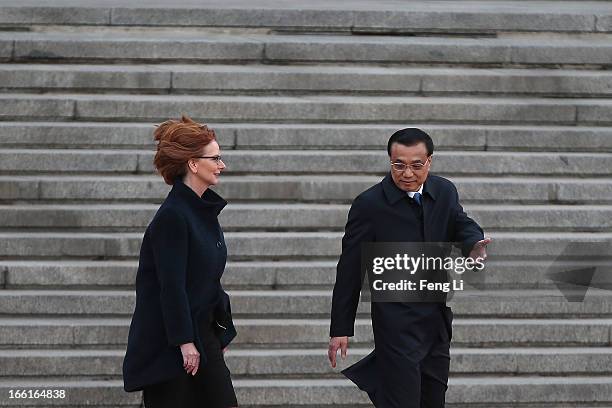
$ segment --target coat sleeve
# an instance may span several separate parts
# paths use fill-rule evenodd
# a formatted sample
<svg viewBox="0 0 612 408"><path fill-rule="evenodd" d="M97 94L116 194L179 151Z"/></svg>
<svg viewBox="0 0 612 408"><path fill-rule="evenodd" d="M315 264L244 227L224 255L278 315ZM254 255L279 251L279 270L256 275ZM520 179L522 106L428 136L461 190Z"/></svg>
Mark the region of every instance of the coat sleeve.
<svg viewBox="0 0 612 408"><path fill-rule="evenodd" d="M151 227L151 239L156 271L160 287L160 300L163 320L169 345L178 345L195 341L191 313L186 288L186 282L188 251L188 231L186 220L174 210L167 208L159 213Z"/></svg>
<svg viewBox="0 0 612 408"><path fill-rule="evenodd" d="M333 291L331 316L330 337L354 336L354 325L363 278L361 270L361 244L365 242L374 241L374 234L371 222L368 216L368 209L359 196L353 203L349 212L344 236L342 240L342 252L337 266L336 279Z"/></svg>
<svg viewBox="0 0 612 408"><path fill-rule="evenodd" d="M485 238L482 229L472 218L468 217L461 205L460 206L458 193L455 187L453 185L454 203L453 209L454 219L454 234L453 241L457 243L460 247L464 257L468 257L475 243Z"/></svg>

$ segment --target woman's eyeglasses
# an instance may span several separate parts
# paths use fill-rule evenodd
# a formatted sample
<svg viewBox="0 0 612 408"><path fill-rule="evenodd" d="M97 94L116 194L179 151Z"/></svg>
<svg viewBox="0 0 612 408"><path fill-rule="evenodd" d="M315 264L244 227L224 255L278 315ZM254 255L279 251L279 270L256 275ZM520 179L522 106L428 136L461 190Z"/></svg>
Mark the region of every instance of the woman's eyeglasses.
<svg viewBox="0 0 612 408"><path fill-rule="evenodd" d="M215 155L217 156L198 156L195 158L200 158L213 160L216 164L218 164L223 161L221 156L219 155Z"/></svg>

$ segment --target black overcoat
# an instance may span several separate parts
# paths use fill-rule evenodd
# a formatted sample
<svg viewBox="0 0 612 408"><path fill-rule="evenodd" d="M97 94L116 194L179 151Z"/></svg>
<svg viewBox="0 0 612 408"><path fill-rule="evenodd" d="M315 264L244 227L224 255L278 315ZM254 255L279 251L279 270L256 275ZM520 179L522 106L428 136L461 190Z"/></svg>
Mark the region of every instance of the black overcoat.
<svg viewBox="0 0 612 408"><path fill-rule="evenodd" d="M178 178L145 232L140 252L139 265L136 278L136 304L129 332L127 349L123 364L124 387L126 391L137 391L146 386L172 379L184 371L180 344L194 342L201 355L201 367L206 363L198 328L200 324L210 324L210 317L216 322L222 348L237 335L232 321L229 298L222 288L220 281L225 266L227 254L223 233L216 217L227 203L217 194L208 188L201 198Z"/></svg>
<svg viewBox="0 0 612 408"><path fill-rule="evenodd" d="M355 319L362 285L361 262L361 244L365 242L451 242L460 244L463 255L467 256L476 242L485 238L479 225L467 216L459 202L456 188L449 180L430 174L424 183L422 198L422 218L417 216L410 206L414 204L404 191L398 188L389 173L382 181L359 195L352 203L342 242L342 253L338 264L332 302L330 336L353 336ZM441 324L445 326L451 338L452 311L446 305L422 303L372 303L371 311L376 350L359 362L342 372L363 390L367 391L374 402L379 379L388 373L378 372L385 369L375 362L377 352L384 352L387 347L414 350L416 360L427 351L419 349Z"/></svg>

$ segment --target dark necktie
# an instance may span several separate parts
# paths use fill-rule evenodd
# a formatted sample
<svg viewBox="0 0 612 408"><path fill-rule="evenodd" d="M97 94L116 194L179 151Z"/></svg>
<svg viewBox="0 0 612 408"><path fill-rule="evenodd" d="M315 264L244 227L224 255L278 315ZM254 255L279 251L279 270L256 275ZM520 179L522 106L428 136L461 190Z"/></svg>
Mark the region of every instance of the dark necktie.
<svg viewBox="0 0 612 408"><path fill-rule="evenodd" d="M422 195L418 192L416 192L413 196L413 200L419 205L421 205L421 201Z"/></svg>

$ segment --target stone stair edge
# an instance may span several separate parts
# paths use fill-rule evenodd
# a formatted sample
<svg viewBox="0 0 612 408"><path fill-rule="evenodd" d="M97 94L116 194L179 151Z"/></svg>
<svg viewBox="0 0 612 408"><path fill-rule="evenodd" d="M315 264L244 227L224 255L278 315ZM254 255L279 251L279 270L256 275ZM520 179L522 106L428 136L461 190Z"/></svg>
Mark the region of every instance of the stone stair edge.
<svg viewBox="0 0 612 408"><path fill-rule="evenodd" d="M343 156L386 155L386 149L382 145L381 148L355 151L337 148L338 149L307 150L301 149L299 145L292 149L276 150L257 148L240 150L230 149L223 151L224 155L228 155L240 157L256 154L274 156L292 155L301 156ZM71 154L88 156L111 155L144 155L152 159L156 153L150 149L100 149L92 150L68 148L8 148L0 146L0 154ZM491 156L532 156L536 157L547 156L573 156L580 157L591 156L595 157L612 156L612 152L604 151L573 152L545 151L505 151L491 150L483 151L454 149L450 150L436 151L435 154L439 156L452 157L463 155L470 155L478 157Z"/></svg>
<svg viewBox="0 0 612 408"><path fill-rule="evenodd" d="M483 151L466 150L462 151L438 151L431 167L434 173L447 177L454 175L471 176L560 176L572 176L582 178L599 177L605 179L611 174L608 169L612 160L612 152L541 152ZM225 174L321 174L337 175L342 174L367 174L372 175L385 174L389 167L387 155L383 150L360 151L350 150L250 150L228 150L223 152L226 169ZM120 151L72 149L0 149L1 175L37 174L79 174L83 175L110 174L156 174L152 161L153 152L142 150L124 150Z"/></svg>
<svg viewBox="0 0 612 408"><path fill-rule="evenodd" d="M608 114L612 107L612 99L500 98L466 97L403 97L390 96L380 97L310 96L306 97L234 96L154 95L76 95L56 94L52 95L0 94L0 101L7 102L0 113L1 119L42 119L104 121L151 121L166 120L169 111L187 112L197 109L207 111L207 121L228 121L241 113L243 122L306 122L310 120L322 123L334 123L427 122L446 124L455 122L481 124L534 124L608 126L611 122Z"/></svg>
<svg viewBox="0 0 612 408"><path fill-rule="evenodd" d="M525 325L535 326L540 325L591 325L612 326L612 317L570 317L566 318L552 317L518 317L506 318L498 317L458 317L453 320L454 324L469 326L483 324L500 325L504 324L516 326ZM0 315L0 327L9 327L21 325L34 327L38 325L76 327L80 325L85 326L111 326L116 325L129 326L130 318L125 316L105 317L84 317L80 316L58 317L6 316ZM240 317L233 320L239 326L264 326L268 325L283 326L298 326L329 327L329 318L311 317L300 318ZM371 318L357 317L354 326L371 327Z"/></svg>
<svg viewBox="0 0 612 408"><path fill-rule="evenodd" d="M451 353L466 355L514 354L521 355L551 355L560 354L564 355L579 354L612 354L612 346L591 346L587 347L575 346L553 347L549 346L517 347L472 347L459 346L451 348ZM124 347L110 347L105 349L94 348L70 349L38 349L34 348L24 349L0 349L0 358L15 357L40 357L51 358L81 356L92 356L109 357L122 356L126 353ZM327 348L281 348L270 349L248 348L238 348L228 350L225 355L235 357L251 357L298 356L326 355ZM373 349L359 345L349 349L353 352L361 355L369 353Z"/></svg>
<svg viewBox="0 0 612 408"><path fill-rule="evenodd" d="M476 385L497 382L515 384L545 384L548 382L557 382L560 384L571 384L572 382L585 383L608 384L612 383L612 376L595 376L591 377L577 376L547 376L543 377L539 376L520 376L512 378L504 376L500 377L492 376L478 378L457 376L452 379L451 383L460 383ZM332 387L342 385L354 387L354 384L348 380L314 379L254 379L252 380L235 380L235 385L249 387L283 385L290 385L301 386L300 383L304 382L303 386L311 385ZM70 380L66 381L56 377L55 379L50 378L25 380L24 384L35 384L40 386L40 381L49 383L49 386L56 387L59 385L70 386L78 386L85 387L94 385L106 386L111 385L123 387L123 383L119 380L88 380L78 381ZM0 387L8 387L17 385L20 380L4 379L0 379Z"/></svg>
<svg viewBox="0 0 612 408"><path fill-rule="evenodd" d="M111 89L118 93L132 92L184 94L194 91L238 94L246 92L269 93L351 93L392 94L401 93L437 96L449 94L518 94L530 97L542 95L569 97L585 97L607 96L612 94L612 77L608 72L599 70L512 68L480 68L398 67L362 66L358 67L319 65L285 66L275 65L132 65L34 64L1 64L0 69L0 80L6 83L4 91L25 91L45 89L49 92L90 92L102 89Z"/></svg>
<svg viewBox="0 0 612 408"><path fill-rule="evenodd" d="M278 102L295 103L299 101L352 103L359 102L415 102L433 99L442 103L449 103L482 101L488 103L500 104L504 103L525 104L547 103L551 105L565 106L569 105L584 106L600 104L604 106L612 105L612 100L605 98L598 99L584 98L555 98L537 97L529 98L506 96L501 98L497 97L477 96L442 96L434 98L415 96L385 96L319 95L292 96L282 95L278 96L230 95L203 94L191 95L133 94L124 94L78 93L62 92L48 94L16 92L8 93L0 93L0 100L35 100L83 102L128 101L157 101L162 102L167 100L204 102L208 101L229 102L243 100L257 102ZM86 123L97 122L91 120L83 120L77 123ZM123 121L129 123L143 123L143 121ZM454 124L433 124L431 125L448 126ZM346 122L359 126L363 124L351 122ZM7 122L24 122L14 119ZM275 122L284 125L293 125L287 123ZM268 124L259 122L260 127ZM550 125L544 122L544 126L555 127ZM242 124L248 125L249 121ZM365 124L370 126L377 124ZM494 124L496 126L507 126ZM45 123L49 121L39 121ZM478 125L479 127L488 125ZM514 127L518 125L508 125ZM334 123L338 125L342 123Z"/></svg>
<svg viewBox="0 0 612 408"><path fill-rule="evenodd" d="M81 203L53 203L23 202L25 203L5 204L0 203L0 211L45 211L58 210L81 211L116 210L130 210L143 211L158 210L159 204L155 203L105 203L101 204ZM493 210L534 211L546 210L577 211L594 211L601 210L612 211L612 207L607 204L583 204L579 205L552 203L521 204L473 203L464 205L464 210L479 211ZM327 203L315 202L311 203L297 202L267 202L258 200L253 202L231 202L223 209L244 210L274 210L278 209L313 210L345 210L348 214L349 204Z"/></svg>
<svg viewBox="0 0 612 408"><path fill-rule="evenodd" d="M86 297L101 296L132 297L136 295L133 289L125 289L121 290L113 289L0 289L0 297L24 297L47 296L81 296ZM231 296L238 298L258 298L265 297L276 298L315 297L331 299L332 291L328 289L293 289L231 289L225 291ZM512 300L523 297L530 298L536 295L544 297L549 296L554 298L548 299L537 299L543 301L564 299L562 293L555 289L503 289L483 290L478 289L470 291L470 295L460 295L467 302L471 296L479 300L487 297ZM612 295L609 290L590 289L585 300L605 300Z"/></svg>
<svg viewBox="0 0 612 408"><path fill-rule="evenodd" d="M527 8L519 2L505 2L501 10L489 2L480 2L467 7L453 5L444 7L428 5L424 2L414 2L410 8L400 6L396 3L382 1L379 7L366 7L360 2L349 3L340 9L337 2L319 2L306 6L296 7L277 2L224 4L219 2L208 2L193 8L193 3L166 5L161 8L148 8L140 2L116 2L105 7L93 3L59 2L50 7L41 2L17 3L5 2L3 7L8 15L2 23L23 24L79 24L102 25L151 25L178 24L200 26L214 26L279 27L323 28L349 31L362 29L395 30L415 31L415 27L422 30L491 31L495 30L603 31L608 29L606 16L612 14L612 10L598 2L589 2L591 13L564 5L554 8L544 3L536 4L534 8ZM552 19L549 14L554 10L558 15Z"/></svg>
<svg viewBox="0 0 612 408"><path fill-rule="evenodd" d="M110 42L117 40L124 42L131 41L141 41L165 43L171 43L177 40L193 40L197 43L214 44L218 42L231 43L246 43L254 46L253 52L245 54L248 60L256 61L269 59L274 60L273 56L266 56L262 53L264 45L275 46L287 43L296 44L312 43L317 44L333 43L340 44L378 44L383 42L397 45L406 44L438 45L451 44L467 46L474 45L494 45L523 47L530 44L546 46L551 44L572 46L583 45L589 48L606 45L609 40L609 32L579 33L538 33L532 29L527 35L502 32L495 36L488 35L478 36L447 36L442 33L430 33L425 36L412 35L402 36L396 33L371 35L346 35L346 33L305 33L296 35L286 32L277 33L266 31L245 31L192 29L173 26L169 29L157 29L151 26L140 29L125 29L120 26L108 27L75 27L71 31L54 25L37 27L33 30L2 30L0 25L0 41L13 41L15 48L30 41L43 41L48 43L70 41L85 43L92 41ZM189 65L192 63L180 60L156 58L163 65ZM11 63L20 63L16 58ZM14 55L17 59L22 55ZM121 64L123 60L116 61Z"/></svg>
<svg viewBox="0 0 612 408"><path fill-rule="evenodd" d="M152 174L130 175L126 174L118 175L109 174L103 175L75 175L71 174L65 175L50 174L30 175L0 175L0 181L4 182L11 181L34 181L38 180L42 182L57 181L84 181L95 180L124 182L129 181L157 182L169 191L172 186L166 185L159 175ZM451 176L447 177L455 183L464 183L468 182L481 183L540 183L547 182L561 184L580 182L600 184L612 181L604 178L574 177L555 177L552 181L549 177L535 176L498 176L494 177L474 176ZM223 176L226 183L238 183L243 180L250 182L256 181L269 182L285 182L293 180L297 182L313 181L318 182L334 181L327 175L316 174L276 175L263 174L251 175L233 175L229 174ZM334 180L338 179L343 182L366 183L376 184L382 180L386 173L382 172L376 175L368 175L362 174L358 175L342 174L334 175ZM221 188L221 183L216 189Z"/></svg>
<svg viewBox="0 0 612 408"><path fill-rule="evenodd" d="M473 75L487 77L500 77L509 76L527 77L542 74L553 77L574 75L578 77L611 77L612 73L608 71L575 68L555 69L536 67L512 68L491 67L486 69L475 67L454 66L436 67L409 66L361 65L354 66L343 64L334 65L330 64L320 65L285 65L255 64L241 65L214 63L209 64L177 63L164 62L157 64L123 64L49 63L39 63L35 64L19 62L9 62L0 65L0 72L5 73L20 74L14 71L25 71L53 73L62 73L66 72L83 73L91 72L100 73L118 73L122 74L139 73L194 73L201 74L224 73L230 74L237 73L254 73L258 74L275 73L312 73L375 74L410 74L421 75L425 77L453 74Z"/></svg>
<svg viewBox="0 0 612 408"><path fill-rule="evenodd" d="M563 374L567 376L598 376L611 374L605 363L612 359L612 347L587 347L558 347L558 351L553 347L536 347L526 348L493 347L482 348L451 347L451 377L466 377L486 375L511 376L540 375L553 376ZM103 349L89 349L83 348L74 350L24 349L0 349L0 361L7 363L7 372L0 374L0 378L12 376L20 372L25 379L37 379L43 376L50 378L57 376L86 376L83 380L91 380L105 375L109 379L120 379L120 362L126 352L121 348ZM326 348L280 348L270 349L244 348L232 348L225 353L225 358L234 378L244 378L250 376L254 379L275 377L282 378L296 375L311 379L317 375L327 377L339 375L338 371L369 353L372 348L350 347L348 360L340 362L340 366L333 371L326 362ZM34 364L41 369L33 374L31 368ZM90 367L82 366L85 361L93 363Z"/></svg>
<svg viewBox="0 0 612 408"><path fill-rule="evenodd" d="M158 205L127 204L59 205L0 205L0 222L5 229L26 228L46 228L48 232L63 228L90 228L111 231L142 229L146 227L157 210ZM598 231L605 232L612 227L612 206L603 204L596 205L590 204L581 205L569 204L536 205L480 204L473 205L466 201L464 207L474 219L478 220L484 229L524 231L544 230L553 231ZM226 231L240 230L244 231L260 229L272 230L295 229L302 230L339 229L344 226L349 208L348 203L338 204L304 203L257 203L229 204L219 218ZM563 222L556 225L550 225L553 219L564 218Z"/></svg>
<svg viewBox="0 0 612 408"><path fill-rule="evenodd" d="M521 355L525 356L534 355L548 356L553 355L590 355L595 355L599 354L612 355L612 347L588 346L544 347L540 346L524 347L470 347L459 346L451 348L451 353L458 355ZM0 358L35 358L42 357L51 359L65 357L85 357L89 356L100 357L123 357L125 353L125 347L112 347L104 349L95 348L69 349L38 349L34 348L24 349L0 349ZM238 348L228 350L225 355L231 357L264 357L287 356L326 356L327 348L278 348L270 349L248 348ZM349 349L353 354L364 355L370 353L373 349L359 345Z"/></svg>
<svg viewBox="0 0 612 408"><path fill-rule="evenodd" d="M193 34L180 36L164 33L158 36L160 47L168 49L163 54L165 58L156 57L155 62L180 61L200 61L311 62L328 62L349 61L353 62L418 63L438 64L451 62L470 65L502 66L530 64L545 66L571 66L588 64L605 67L610 65L609 53L612 49L607 38L573 39L562 38L555 40L545 38L540 40L508 37L496 38L417 37L379 36L324 36L293 36L248 34L241 36L216 35L204 38ZM61 60L101 62L112 58L115 62L152 60L150 54L142 52L142 42L150 43L152 38L150 33L111 35L107 33L96 34L86 33L13 33L7 35L0 32L0 58L7 62ZM127 53L118 53L111 37L122 40L123 48L132 49ZM438 48L438 53L429 52L433 48ZM559 47L551 47L551 41L555 42ZM328 48L325 52L321 52L320 46ZM199 48L193 48L199 40ZM353 50L357 45L360 51ZM76 47L73 40L79 42ZM363 53L368 48L370 52ZM411 58L406 57L407 52Z"/></svg>
<svg viewBox="0 0 612 408"><path fill-rule="evenodd" d="M397 129L398 124L381 122L377 123L356 123L352 122L342 123L319 123L315 122L299 123L271 122L215 122L211 121L205 123L213 129L219 128L228 131L232 130L243 131L254 129L260 130L275 129L284 129L288 130L297 129L321 129L326 130L349 129L359 129L378 130ZM411 126L433 131L467 130L484 131L522 130L535 132L542 131L612 131L612 126L574 126L541 124L537 125L503 124L428 123L424 122L409 122ZM111 122L81 120L53 121L31 121L5 120L0 122L0 129L13 128L84 128L122 128L136 130L149 130L152 144L152 133L157 122L138 121L134 122L125 121L121 122ZM177 115L174 119L178 119Z"/></svg>
<svg viewBox="0 0 612 408"><path fill-rule="evenodd" d="M26 232L22 231L12 232L4 232L0 231L0 238L11 237L46 237L67 238L71 237L96 238L141 238L142 232L65 232ZM514 232L490 230L486 233L494 234L500 238L509 239L517 239L526 238L536 239L557 238L561 239L596 238L612 238L612 232L554 232L550 233L542 232ZM231 232L225 235L232 237L254 238L258 237L262 238L285 237L307 237L334 238L341 237L341 233L337 232L321 231L303 232L305 231L293 231L257 232Z"/></svg>

